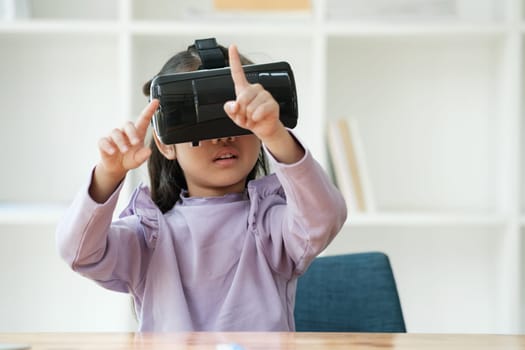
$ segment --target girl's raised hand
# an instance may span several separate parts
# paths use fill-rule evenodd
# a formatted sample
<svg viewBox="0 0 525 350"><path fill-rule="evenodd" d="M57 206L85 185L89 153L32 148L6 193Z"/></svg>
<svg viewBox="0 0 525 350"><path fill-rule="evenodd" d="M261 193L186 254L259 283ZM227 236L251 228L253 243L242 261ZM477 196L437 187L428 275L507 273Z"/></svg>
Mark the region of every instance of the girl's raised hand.
<svg viewBox="0 0 525 350"><path fill-rule="evenodd" d="M280 120L279 111L279 106L271 94L267 91L259 84L252 84L247 80L242 67L238 51L236 46L233 45L229 47L229 58L231 73L235 88L236 97L236 101L229 101L225 103L224 109L228 116L239 126L249 130L259 138L277 161L290 164L298 161L304 156L305 152L303 148L290 134Z"/></svg>
<svg viewBox="0 0 525 350"><path fill-rule="evenodd" d="M272 136L280 128L284 128L279 118L279 106L271 94L260 84L250 84L246 77L242 67L238 51L235 45L229 46L229 59L232 78L235 86L236 100L225 102L224 109L228 116L239 126L243 128L248 129L262 140Z"/></svg>
<svg viewBox="0 0 525 350"><path fill-rule="evenodd" d="M100 139L98 144L101 160L98 166L108 175L117 178L123 178L129 170L136 168L146 161L150 155L151 151L148 146L144 145L144 141L149 124L155 111L158 107L159 101L154 98L143 111L135 123L129 121L121 128L116 128L107 136Z"/></svg>

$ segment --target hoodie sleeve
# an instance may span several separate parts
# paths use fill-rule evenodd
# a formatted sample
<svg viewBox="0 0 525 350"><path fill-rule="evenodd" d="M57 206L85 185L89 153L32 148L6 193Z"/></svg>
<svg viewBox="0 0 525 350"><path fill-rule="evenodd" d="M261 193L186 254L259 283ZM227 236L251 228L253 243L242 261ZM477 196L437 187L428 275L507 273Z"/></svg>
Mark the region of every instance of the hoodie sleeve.
<svg viewBox="0 0 525 350"><path fill-rule="evenodd" d="M268 261L274 270L289 277L295 274L302 274L316 256L326 248L343 226L347 216L347 209L343 197L322 168L312 156L307 148L303 146L305 153L304 157L295 164L283 164L278 162L268 153L273 168L280 184L279 189L271 189L271 177L260 182L250 190L250 195L255 198L255 205L252 204L252 217L255 233Z"/></svg>
<svg viewBox="0 0 525 350"><path fill-rule="evenodd" d="M128 292L136 287L140 282L145 272L149 258L150 252L154 247L158 231L156 206L152 202L145 188L139 188L133 195L130 203L118 220L112 221L114 212L122 184L105 203L100 204L95 202L88 194L89 183L79 192L57 227L56 236L58 251L61 256L73 270L84 276L94 280L106 288L122 292ZM144 203L148 203L146 207L138 210Z"/></svg>

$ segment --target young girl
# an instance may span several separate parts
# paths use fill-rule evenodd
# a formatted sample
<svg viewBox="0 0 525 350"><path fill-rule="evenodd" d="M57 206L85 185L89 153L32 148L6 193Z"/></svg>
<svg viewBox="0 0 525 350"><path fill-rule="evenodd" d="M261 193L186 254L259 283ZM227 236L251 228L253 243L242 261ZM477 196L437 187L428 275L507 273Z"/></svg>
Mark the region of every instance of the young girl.
<svg viewBox="0 0 525 350"><path fill-rule="evenodd" d="M249 83L244 74L236 46L231 46L227 52L237 100L225 102L224 110L236 124L251 131L249 135L202 141L197 148L187 144L163 145L154 132L150 147L143 145L147 129L158 103L157 99L150 102L135 123L130 122L99 141L100 161L93 170L89 183L80 191L57 229L59 253L74 270L109 289L132 294L141 331L291 331L295 330L293 314L297 278L303 273L313 259L325 248L338 232L346 219L346 209L343 198L303 144L279 122L279 105L261 85ZM123 181L128 171L138 167L148 159L151 187L139 186L119 219L112 222L112 217ZM190 49L171 58L160 73L168 73L197 70L201 61L194 50ZM256 179L257 170L265 167L259 152L264 148L276 173Z"/></svg>

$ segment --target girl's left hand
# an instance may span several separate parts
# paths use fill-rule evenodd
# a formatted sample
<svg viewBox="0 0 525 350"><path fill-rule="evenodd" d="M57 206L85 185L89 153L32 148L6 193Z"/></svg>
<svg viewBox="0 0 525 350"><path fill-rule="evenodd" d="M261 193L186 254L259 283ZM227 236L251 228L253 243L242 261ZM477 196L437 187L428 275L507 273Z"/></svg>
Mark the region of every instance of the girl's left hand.
<svg viewBox="0 0 525 350"><path fill-rule="evenodd" d="M277 131L282 131L284 127L279 118L279 106L271 94L260 84L250 84L246 77L240 61L239 53L235 45L229 46L229 60L232 78L235 86L236 100L225 102L224 109L227 114L237 125L250 131L263 141L275 135Z"/></svg>

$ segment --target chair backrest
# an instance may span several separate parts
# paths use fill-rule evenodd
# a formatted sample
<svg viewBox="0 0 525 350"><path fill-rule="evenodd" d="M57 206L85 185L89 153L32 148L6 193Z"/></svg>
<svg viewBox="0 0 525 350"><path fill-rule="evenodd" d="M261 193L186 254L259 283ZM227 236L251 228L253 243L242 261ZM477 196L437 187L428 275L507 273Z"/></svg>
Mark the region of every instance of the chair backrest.
<svg viewBox="0 0 525 350"><path fill-rule="evenodd" d="M295 318L296 331L353 332L406 332L403 314L394 278L388 257L379 251L353 254L319 257L314 260L306 272L298 280L294 314Z"/></svg>

